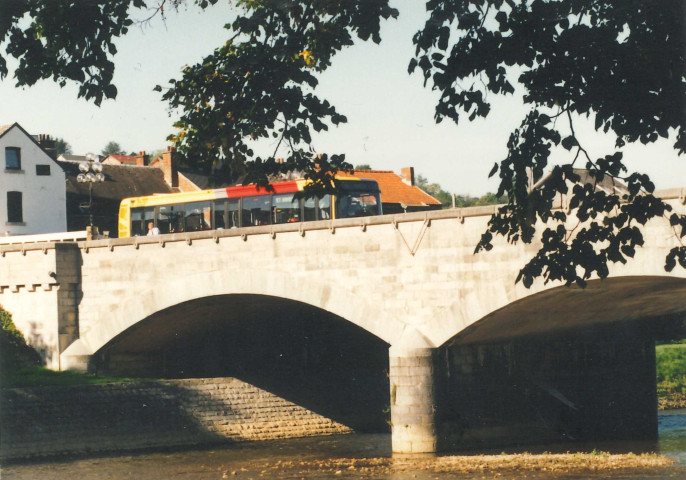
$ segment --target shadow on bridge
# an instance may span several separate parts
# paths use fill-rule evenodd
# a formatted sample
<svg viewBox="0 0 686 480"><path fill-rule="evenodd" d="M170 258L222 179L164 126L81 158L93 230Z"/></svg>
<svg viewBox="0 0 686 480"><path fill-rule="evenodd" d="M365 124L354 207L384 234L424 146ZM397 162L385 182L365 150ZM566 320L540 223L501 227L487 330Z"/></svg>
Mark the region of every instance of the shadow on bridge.
<svg viewBox="0 0 686 480"><path fill-rule="evenodd" d="M388 368L388 344L342 318L305 304L279 298L256 295L226 295L202 298L176 305L151 316L124 332L100 350L93 358L93 364L99 372L112 375L170 378L234 377L360 432L382 432L390 430L387 422L389 405Z"/></svg>
<svg viewBox="0 0 686 480"><path fill-rule="evenodd" d="M686 338L686 279L659 277L625 277L590 282L586 289L559 287L530 296L492 313L459 334L438 349L436 363L440 378L438 393L440 436L446 449L476 446L574 441L637 440L655 439L657 434L657 408L655 362L655 340Z"/></svg>

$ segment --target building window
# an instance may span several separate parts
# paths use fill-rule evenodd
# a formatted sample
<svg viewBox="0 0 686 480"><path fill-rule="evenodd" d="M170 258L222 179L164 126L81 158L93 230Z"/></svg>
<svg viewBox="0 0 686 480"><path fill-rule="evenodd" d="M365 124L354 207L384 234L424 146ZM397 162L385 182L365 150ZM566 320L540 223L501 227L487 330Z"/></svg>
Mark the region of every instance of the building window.
<svg viewBox="0 0 686 480"><path fill-rule="evenodd" d="M36 166L36 175L41 176L48 176L51 174L50 171L50 165L43 165L39 164L37 165Z"/></svg>
<svg viewBox="0 0 686 480"><path fill-rule="evenodd" d="M23 223L23 217L22 192L14 191L7 191L7 219L9 223Z"/></svg>
<svg viewBox="0 0 686 480"><path fill-rule="evenodd" d="M5 168L9 170L21 170L21 149L18 147L5 147Z"/></svg>

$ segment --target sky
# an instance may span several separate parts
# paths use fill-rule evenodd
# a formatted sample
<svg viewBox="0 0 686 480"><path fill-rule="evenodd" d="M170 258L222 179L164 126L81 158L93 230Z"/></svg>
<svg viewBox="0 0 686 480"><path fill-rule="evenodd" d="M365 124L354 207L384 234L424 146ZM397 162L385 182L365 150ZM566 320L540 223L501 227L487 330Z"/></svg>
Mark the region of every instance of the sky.
<svg viewBox="0 0 686 480"><path fill-rule="evenodd" d="M368 164L375 169L399 172L402 167L413 166L416 173L452 193L477 196L497 189L497 178L487 179L493 164L506 157L506 141L528 110L517 96L493 99L492 110L488 118L456 125L448 119L437 125L433 117L438 94L423 86L421 75L407 73L407 66L413 54L412 35L422 27L425 17L424 2L416 0L391 0L391 4L400 11L400 17L383 23L380 45L362 41L340 52L329 69L321 75L317 95L328 100L348 119L347 123L314 136L313 145L317 153L345 153L347 161L353 165ZM118 89L117 100L107 100L99 107L77 97L76 85L61 87L49 80L30 87L16 88L11 77L0 81L0 124L20 123L30 134L47 134L67 140L75 154L99 153L109 141L116 141L127 152L165 150L175 117L152 87L167 84L169 79L180 78L183 66L200 61L228 38L223 25L231 21L237 11L230 0L219 0L218 4L203 12L195 6L184 7L178 12L167 12L165 21L156 16L150 22L132 27L128 35L118 40L114 82ZM686 187L686 158L677 156L669 140L650 146L637 145L623 150L629 169L648 173L658 188ZM614 138L596 133L587 123L576 128L583 144L592 155L598 157L614 152ZM569 161L568 152L561 151L553 157L556 163ZM145 18L145 12L138 12L136 18Z"/></svg>

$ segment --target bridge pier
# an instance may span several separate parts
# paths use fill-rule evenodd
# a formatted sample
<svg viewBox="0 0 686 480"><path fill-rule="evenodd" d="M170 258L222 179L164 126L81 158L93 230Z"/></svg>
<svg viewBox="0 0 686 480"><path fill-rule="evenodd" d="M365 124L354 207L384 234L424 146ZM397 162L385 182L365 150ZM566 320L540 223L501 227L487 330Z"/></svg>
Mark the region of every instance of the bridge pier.
<svg viewBox="0 0 686 480"><path fill-rule="evenodd" d="M391 404L392 450L394 454L434 454L437 449L437 436L435 408L435 389L434 348L423 348L401 349L391 347L389 351L389 374L391 393Z"/></svg>

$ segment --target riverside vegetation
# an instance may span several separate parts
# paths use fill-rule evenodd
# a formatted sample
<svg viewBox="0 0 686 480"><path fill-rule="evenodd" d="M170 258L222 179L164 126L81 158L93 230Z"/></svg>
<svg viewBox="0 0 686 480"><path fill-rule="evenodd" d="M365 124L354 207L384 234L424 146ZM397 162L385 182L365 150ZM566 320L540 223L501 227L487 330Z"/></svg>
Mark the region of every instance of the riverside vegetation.
<svg viewBox="0 0 686 480"><path fill-rule="evenodd" d="M659 409L669 409L686 408L686 340L680 340L669 344L657 345L656 350L657 388Z"/></svg>
<svg viewBox="0 0 686 480"><path fill-rule="evenodd" d="M17 329L12 320L12 315L0 306L0 386L5 388L56 385L75 385L135 381L143 381L148 379L112 378L67 371L57 371L42 367L40 355L27 344L23 334Z"/></svg>

